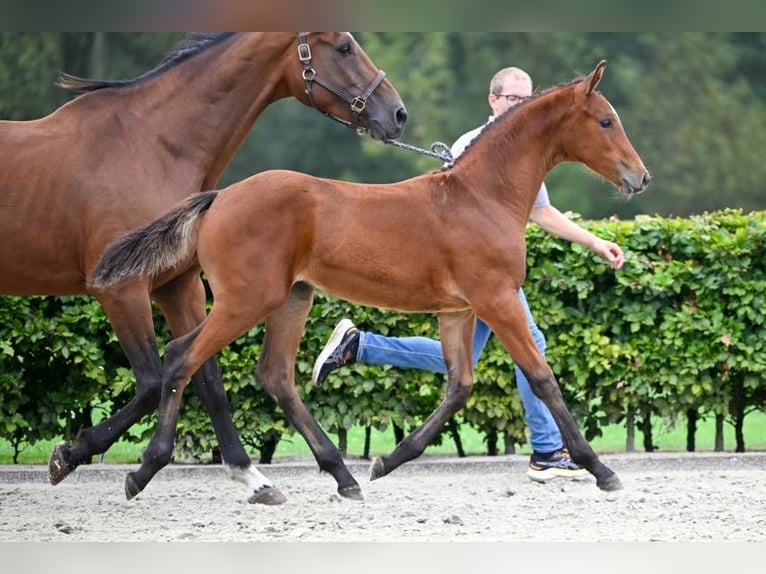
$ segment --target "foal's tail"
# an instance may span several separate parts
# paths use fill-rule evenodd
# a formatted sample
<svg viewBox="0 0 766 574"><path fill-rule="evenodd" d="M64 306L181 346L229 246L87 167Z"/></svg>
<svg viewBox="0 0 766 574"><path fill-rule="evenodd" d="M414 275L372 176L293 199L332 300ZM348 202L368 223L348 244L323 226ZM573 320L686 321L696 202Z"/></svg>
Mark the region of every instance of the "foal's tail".
<svg viewBox="0 0 766 574"><path fill-rule="evenodd" d="M92 287L105 288L137 276L155 277L189 259L196 251L195 230L194 222L211 206L217 195L217 190L194 194L181 205L154 221L126 235L110 244L94 268L89 282Z"/></svg>

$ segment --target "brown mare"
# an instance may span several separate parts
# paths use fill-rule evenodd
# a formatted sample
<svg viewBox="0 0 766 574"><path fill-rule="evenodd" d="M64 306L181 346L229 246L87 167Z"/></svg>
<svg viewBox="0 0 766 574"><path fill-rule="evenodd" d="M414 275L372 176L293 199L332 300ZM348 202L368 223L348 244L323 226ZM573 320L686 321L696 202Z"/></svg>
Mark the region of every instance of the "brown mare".
<svg viewBox="0 0 766 574"><path fill-rule="evenodd" d="M288 171L263 172L220 191L197 195L153 223L112 244L93 272L94 290L120 283L144 282L147 276L160 285L203 268L215 297L208 317L192 332L169 343L165 357L159 423L139 469L126 477L126 492L129 498L141 491L157 471L170 461L181 394L190 376L204 362L258 322L266 320L266 335L255 375L307 441L321 469L334 475L341 495L361 498L360 487L346 468L340 454L301 401L294 385L294 362L315 288L355 303L404 311L438 313L442 349L449 369L445 399L429 418L388 455L373 462L371 479L383 476L421 454L451 416L465 405L473 383L471 352L475 316L487 322L528 378L533 389L551 411L574 460L592 473L603 490L621 489L619 477L599 460L570 416L553 373L536 348L517 293L525 278L525 225L545 174L559 162L581 162L629 195L642 191L651 179L609 102L596 90L606 63L602 62L586 77L538 94L492 123L453 165L441 171L389 185L367 185L328 180Z"/></svg>
<svg viewBox="0 0 766 574"><path fill-rule="evenodd" d="M94 454L104 452L124 431L159 405L162 371L153 328L150 295L165 316L175 338L189 332L206 317L204 286L196 272L181 274L161 284L141 279L110 289L90 290L85 279L109 242L161 215L186 196L212 189L258 117L269 103L291 96L382 141L400 135L407 116L399 95L349 33L218 33L192 37L154 69L133 80L112 82L63 77L62 86L84 93L43 119L25 122L0 121L0 230L0 294L16 295L93 294L103 306L136 377L136 396L124 409L97 426L82 431L75 443L56 446L49 464L50 480L54 485ZM252 466L234 428L215 359L211 356L192 379L212 419L224 460L261 502L278 502L282 497L274 488L267 494L265 478Z"/></svg>

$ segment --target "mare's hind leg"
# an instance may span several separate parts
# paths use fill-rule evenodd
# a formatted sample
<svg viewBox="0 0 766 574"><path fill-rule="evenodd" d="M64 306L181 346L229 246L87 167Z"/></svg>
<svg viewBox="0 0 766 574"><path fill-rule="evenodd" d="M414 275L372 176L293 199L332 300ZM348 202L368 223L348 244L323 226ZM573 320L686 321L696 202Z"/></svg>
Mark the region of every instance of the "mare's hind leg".
<svg viewBox="0 0 766 574"><path fill-rule="evenodd" d="M79 465L89 460L93 455L103 453L125 432L142 417L154 411L159 403L161 384L161 364L155 338L151 307L146 284L137 281L121 285L119 289L101 293L97 295L111 323L116 335L136 377L135 397L124 407L111 417L93 427L82 430L73 445L63 442L55 447L49 460L49 479L52 485L58 484Z"/></svg>
<svg viewBox="0 0 766 574"><path fill-rule="evenodd" d="M216 359L211 356L191 378L194 391L200 398L211 420L216 436L223 460L231 478L245 484L248 502L272 505L284 503L285 498L253 464L242 444L233 422L230 407ZM180 337L190 332L205 319L205 294L204 287L197 271L193 270L155 291L153 296L167 320L174 337Z"/></svg>
<svg viewBox="0 0 766 574"><path fill-rule="evenodd" d="M338 485L338 493L347 498L362 500L362 495L360 487L345 465L340 452L317 423L300 398L296 389L294 375L297 349L304 330L306 318L310 310L313 298L313 288L305 283L298 283L292 287L289 299L281 308L271 313L267 318L264 344L256 371L256 376L262 386L277 402L284 412L287 419L303 436L316 459L320 470L330 473L335 479Z"/></svg>
<svg viewBox="0 0 766 574"><path fill-rule="evenodd" d="M618 476L612 470L602 463L580 432L573 418L565 405L559 385L552 371L544 358L537 349L527 323L525 312L515 291L502 298L499 304L497 298L489 305L482 317L491 327L509 353L528 378L532 390L548 407L557 425L574 461L595 476L599 488L608 491L622 489L622 484Z"/></svg>
<svg viewBox="0 0 766 574"><path fill-rule="evenodd" d="M471 355L475 318L471 312L460 313L444 313L439 315L440 337L447 370L447 386L444 399L433 413L428 417L424 423L401 441L390 455L378 458L373 461L371 469L371 481L386 475L402 464L418 457L438 434L448 420L466 404L473 385Z"/></svg>
<svg viewBox="0 0 766 574"><path fill-rule="evenodd" d="M129 500L142 491L154 475L169 463L172 455L181 396L192 375L208 360L237 337L254 325L269 312L248 304L246 285L239 291L231 285L231 290L218 297L210 313L204 321L190 333L169 343L165 355L160 405L155 433L144 453L142 463L138 470L127 475L125 486L126 495ZM283 497L273 489L268 495L270 500L281 502ZM220 381L210 380L206 384L221 385ZM264 488L272 488L264 484ZM226 303L233 300L233 304Z"/></svg>

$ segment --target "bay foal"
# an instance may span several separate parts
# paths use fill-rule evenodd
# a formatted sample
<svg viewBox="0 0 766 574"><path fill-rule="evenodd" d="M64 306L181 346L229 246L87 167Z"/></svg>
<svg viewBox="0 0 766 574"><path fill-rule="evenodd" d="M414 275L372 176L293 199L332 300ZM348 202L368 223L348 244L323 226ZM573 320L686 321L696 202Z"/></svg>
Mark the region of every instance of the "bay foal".
<svg viewBox="0 0 766 574"><path fill-rule="evenodd" d="M222 348L261 321L266 320L265 340L255 375L306 440L322 470L333 474L342 496L361 498L359 485L346 468L340 454L297 395L294 378L295 357L315 288L355 303L404 311L438 313L441 344L448 369L446 395L437 409L390 454L373 462L371 479L381 477L420 454L452 415L465 405L472 387L471 346L476 316L487 322L528 378L533 390L548 406L576 463L594 474L599 488L612 491L623 487L617 475L602 463L582 436L568 410L551 369L535 346L517 293L525 278L525 228L534 199L547 172L560 162L581 162L629 195L642 191L651 179L611 104L596 90L606 65L602 61L588 76L534 96L491 123L451 167L394 184L368 185L323 179L288 171L263 172L218 192L198 194L162 218L111 245L95 269L91 285L98 290L120 282L151 281L160 285L201 268L206 272L215 300L209 315L194 331L169 343L165 357L159 423L139 468L125 479L128 499L142 490L157 471L170 461L181 394L192 372Z"/></svg>

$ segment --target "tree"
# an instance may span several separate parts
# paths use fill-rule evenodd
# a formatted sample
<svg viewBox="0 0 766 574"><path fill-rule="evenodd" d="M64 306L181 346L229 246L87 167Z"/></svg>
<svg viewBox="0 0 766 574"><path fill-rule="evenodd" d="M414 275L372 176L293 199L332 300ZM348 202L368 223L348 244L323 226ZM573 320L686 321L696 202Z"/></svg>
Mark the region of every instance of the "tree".
<svg viewBox="0 0 766 574"><path fill-rule="evenodd" d="M681 216L729 207L752 210L763 206L760 186L766 174L761 151L766 148L766 110L749 85L737 72L737 52L727 43L725 34L687 33L683 34L642 34L638 38L649 58L628 66L614 66L619 83L628 91L629 127L633 127L634 143L662 188L662 193L647 192L622 212L626 215L647 212Z"/></svg>
<svg viewBox="0 0 766 574"><path fill-rule="evenodd" d="M55 107L56 95L53 81L62 61L62 56L57 33L0 32L0 115L3 119L22 120L35 119L49 112Z"/></svg>

